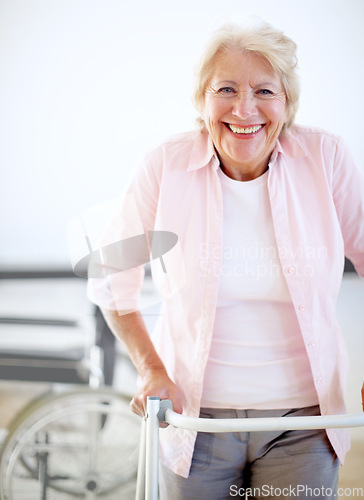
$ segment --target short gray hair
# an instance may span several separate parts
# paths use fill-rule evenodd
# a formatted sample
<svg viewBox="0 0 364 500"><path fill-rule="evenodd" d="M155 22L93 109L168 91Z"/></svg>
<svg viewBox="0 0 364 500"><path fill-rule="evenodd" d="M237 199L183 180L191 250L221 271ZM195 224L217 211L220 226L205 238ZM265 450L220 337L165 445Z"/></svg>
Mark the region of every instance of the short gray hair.
<svg viewBox="0 0 364 500"><path fill-rule="evenodd" d="M196 69L196 78L193 99L196 108L202 116L205 99L205 92L211 78L217 56L228 49L237 49L243 51L251 51L267 60L275 71L280 77L286 94L287 118L283 128L288 128L293 124L298 107L300 90L298 76L296 72L297 62L296 51L297 47L294 41L266 22L261 21L253 25L241 26L234 24L225 25L216 30L206 45ZM205 123L202 118L198 118L199 125L203 128Z"/></svg>

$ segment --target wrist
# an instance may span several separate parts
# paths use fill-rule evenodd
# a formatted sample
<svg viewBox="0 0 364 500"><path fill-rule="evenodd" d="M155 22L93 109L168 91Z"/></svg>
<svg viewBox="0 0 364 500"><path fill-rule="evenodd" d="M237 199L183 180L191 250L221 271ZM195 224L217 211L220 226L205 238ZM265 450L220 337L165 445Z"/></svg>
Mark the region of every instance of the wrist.
<svg viewBox="0 0 364 500"><path fill-rule="evenodd" d="M168 377L167 372L163 364L160 360L155 360L157 361L149 362L143 365L139 371L139 375L140 375L143 380L143 378L147 378Z"/></svg>

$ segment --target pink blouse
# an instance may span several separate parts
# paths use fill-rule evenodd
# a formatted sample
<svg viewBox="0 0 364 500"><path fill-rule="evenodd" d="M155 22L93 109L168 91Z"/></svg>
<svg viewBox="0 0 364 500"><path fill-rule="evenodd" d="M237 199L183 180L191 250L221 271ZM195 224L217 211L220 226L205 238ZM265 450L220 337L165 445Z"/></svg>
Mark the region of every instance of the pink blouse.
<svg viewBox="0 0 364 500"><path fill-rule="evenodd" d="M278 141L269 163L268 188L276 240L281 264L295 310L310 364L322 414L345 413L344 392L348 364L345 346L335 316L336 302L341 283L345 255L351 260L360 276L364 278L364 178L355 166L349 152L340 138L324 131L295 126ZM195 131L172 137L147 155L121 201L106 234L106 242L119 241L147 231L168 231L178 235L178 242L160 259L154 259L151 263L154 281L163 299L161 313L153 334L153 340L171 378L183 393L184 414L197 417L199 413L205 368L210 347L217 299L221 261L223 208L221 186L217 173L219 162L209 135L205 132ZM89 278L89 298L104 308L123 310L138 309L138 298L144 275L143 265L110 275L106 278ZM177 474L188 477L196 433L170 427L161 431L161 460ZM328 429L327 434L341 462L349 446L349 433L343 429Z"/></svg>

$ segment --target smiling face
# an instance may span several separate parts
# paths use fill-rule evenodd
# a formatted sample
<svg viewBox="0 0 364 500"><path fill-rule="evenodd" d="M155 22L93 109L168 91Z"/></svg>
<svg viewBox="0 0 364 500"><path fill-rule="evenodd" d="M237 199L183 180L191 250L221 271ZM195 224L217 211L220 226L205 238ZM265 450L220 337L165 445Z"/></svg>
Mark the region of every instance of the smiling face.
<svg viewBox="0 0 364 500"><path fill-rule="evenodd" d="M266 171L270 156L273 150L286 118L286 96L280 78L267 61L252 52L242 52L236 49L230 49L219 54L216 58L211 78L206 90L203 115L206 127L212 139L220 159L222 168L227 175L237 180L246 181L259 177Z"/></svg>

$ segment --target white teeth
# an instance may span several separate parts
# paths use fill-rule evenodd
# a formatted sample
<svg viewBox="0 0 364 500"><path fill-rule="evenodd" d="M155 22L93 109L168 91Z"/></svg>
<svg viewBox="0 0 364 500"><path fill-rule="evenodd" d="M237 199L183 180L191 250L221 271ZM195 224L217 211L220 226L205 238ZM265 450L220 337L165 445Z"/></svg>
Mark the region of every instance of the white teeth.
<svg viewBox="0 0 364 500"><path fill-rule="evenodd" d="M244 134L249 134L257 132L262 126L263 125L253 126L255 127L243 128L237 127L231 124L228 124L229 128L235 133Z"/></svg>

